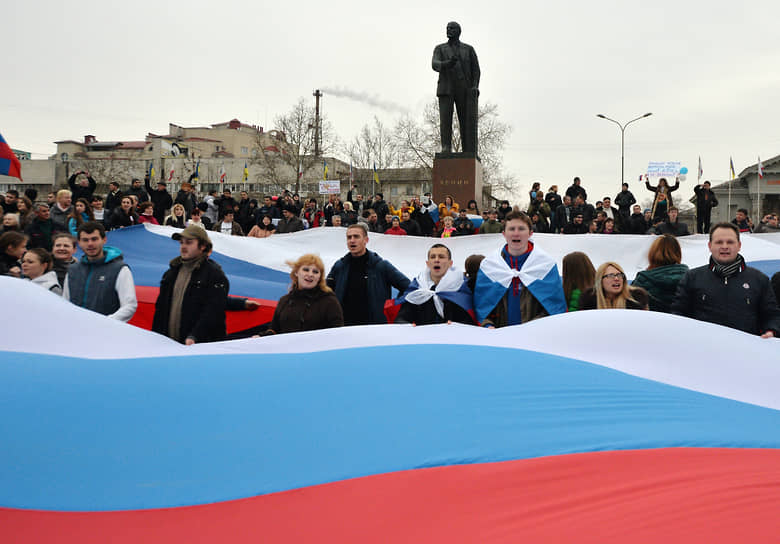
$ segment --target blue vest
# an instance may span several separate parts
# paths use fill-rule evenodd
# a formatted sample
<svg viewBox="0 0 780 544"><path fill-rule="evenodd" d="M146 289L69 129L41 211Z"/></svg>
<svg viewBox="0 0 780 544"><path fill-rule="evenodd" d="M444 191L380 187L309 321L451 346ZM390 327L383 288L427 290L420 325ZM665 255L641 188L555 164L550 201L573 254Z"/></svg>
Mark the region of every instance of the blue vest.
<svg viewBox="0 0 780 544"><path fill-rule="evenodd" d="M78 263L73 263L68 269L67 277L70 301L79 306L104 315L109 315L117 311L121 305L115 286L117 278L122 268L128 266L123 260L121 253L118 249L108 246L104 246L104 259L99 261L89 261L84 255Z"/></svg>

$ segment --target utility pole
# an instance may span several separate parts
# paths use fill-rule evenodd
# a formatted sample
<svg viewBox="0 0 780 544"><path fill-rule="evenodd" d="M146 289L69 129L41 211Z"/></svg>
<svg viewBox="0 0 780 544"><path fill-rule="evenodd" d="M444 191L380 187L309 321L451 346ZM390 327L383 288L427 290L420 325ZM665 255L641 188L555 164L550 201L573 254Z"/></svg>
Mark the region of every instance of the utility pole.
<svg viewBox="0 0 780 544"><path fill-rule="evenodd" d="M318 89L314 91L313 95L315 98L315 116L314 153L315 157L320 157L320 98L323 96L321 91Z"/></svg>

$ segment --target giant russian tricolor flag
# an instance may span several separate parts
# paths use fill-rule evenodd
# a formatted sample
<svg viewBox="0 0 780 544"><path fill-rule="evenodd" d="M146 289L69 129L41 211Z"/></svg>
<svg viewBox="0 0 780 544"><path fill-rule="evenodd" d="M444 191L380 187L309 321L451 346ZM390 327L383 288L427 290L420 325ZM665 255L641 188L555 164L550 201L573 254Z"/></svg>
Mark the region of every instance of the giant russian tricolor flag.
<svg viewBox="0 0 780 544"><path fill-rule="evenodd" d="M215 248L212 257L223 267L230 281L232 294L270 300L276 300L286 293L289 282L289 268L285 262L312 252L320 255L328 269L346 253L345 229L337 227L322 227L289 234L278 234L262 239L224 235L216 232L208 232ZM592 234L576 235L534 234L531 240L555 261L561 271L563 257L574 250L587 253L596 267L607 261L618 261L630 279L647 267L647 252L655 237L644 235L610 235ZM498 252L505 242L501 234L474 235L449 238L445 240L422 237L384 235L370 233L368 248L389 260L410 279L416 277L424 267L428 249L435 243L444 243L452 250L454 264L463 270L464 259L473 254L492 255ZM109 232L108 243L121 249L134 274L136 285L157 286L170 260L178 254L178 243L170 239L176 228L145 224ZM780 270L780 234L750 234L742 236L742 253L749 265L760 269L769 275ZM682 262L692 268L706 264L709 258L706 234L678 238L682 248Z"/></svg>
<svg viewBox="0 0 780 544"><path fill-rule="evenodd" d="M459 325L351 327L187 347L157 335L78 308L29 282L0 276L0 289L15 315L0 331L0 437L0 542L147 542L486 542L774 542L780 532L780 340L766 340L715 325L657 313L625 310L587 311L552 316L523 325L494 330Z"/></svg>
<svg viewBox="0 0 780 544"><path fill-rule="evenodd" d="M256 299L261 305L260 311L251 312L228 312L228 333L237 336L270 321L276 301L287 292L289 285L289 269L286 262L313 251L321 256L327 269L346 253L344 228L323 227L290 234L277 234L265 239L230 236L215 232L208 233L214 245L213 259L221 265L230 280L230 294ZM176 228L145 224L108 232L108 243L120 249L131 268L137 288L139 308L131 323L150 329L159 282L169 263L178 253L178 243L169 238ZM639 235L575 235L533 234L532 241L555 261L558 270L562 270L562 258L571 251L585 251L596 267L607 261L617 261L622 265L629 279L647 267L647 251L655 237ZM371 233L368 247L390 261L411 280L423 269L429 246L442 241L451 249L455 265L462 269L465 259L471 254L495 255L505 243L501 234L463 236L442 240L423 237L394 236ZM742 253L749 265L758 268L770 276L780 270L780 234L742 235ZM709 253L706 234L678 238L682 247L683 262L692 268L708 262Z"/></svg>

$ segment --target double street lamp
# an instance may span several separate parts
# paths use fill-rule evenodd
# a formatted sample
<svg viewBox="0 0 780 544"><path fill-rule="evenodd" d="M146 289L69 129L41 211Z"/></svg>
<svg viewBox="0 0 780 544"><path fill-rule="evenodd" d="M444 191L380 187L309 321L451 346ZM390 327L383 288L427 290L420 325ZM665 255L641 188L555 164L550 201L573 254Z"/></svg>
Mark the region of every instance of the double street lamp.
<svg viewBox="0 0 780 544"><path fill-rule="evenodd" d="M603 119L610 121L618 125L620 129L621 133L621 184L625 183L624 174L624 141L625 129L629 124L652 115L652 113L646 113L646 114L631 120L623 124L602 114L597 114L597 117Z"/></svg>

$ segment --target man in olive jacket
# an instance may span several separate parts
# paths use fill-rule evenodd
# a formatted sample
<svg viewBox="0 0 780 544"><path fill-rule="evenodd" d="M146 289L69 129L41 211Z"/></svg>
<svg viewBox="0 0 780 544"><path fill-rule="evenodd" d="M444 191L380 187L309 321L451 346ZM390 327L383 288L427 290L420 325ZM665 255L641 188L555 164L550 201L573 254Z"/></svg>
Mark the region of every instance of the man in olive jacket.
<svg viewBox="0 0 780 544"><path fill-rule="evenodd" d="M152 330L187 345L223 340L226 335L226 319L225 312L229 287L228 281L220 266L208 257L212 248L212 244L205 230L196 226L189 226L179 233L173 233L172 238L180 242L180 256L171 261L169 270L162 277L159 294L155 306Z"/></svg>

